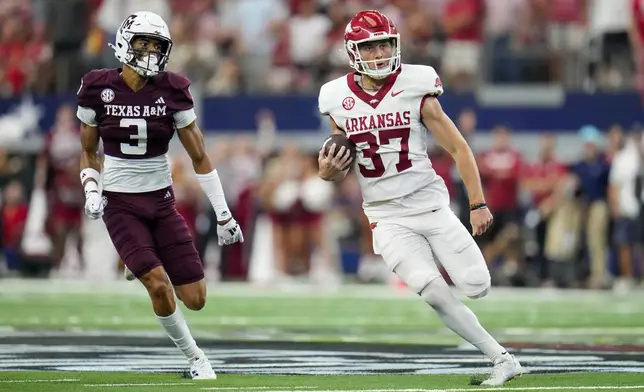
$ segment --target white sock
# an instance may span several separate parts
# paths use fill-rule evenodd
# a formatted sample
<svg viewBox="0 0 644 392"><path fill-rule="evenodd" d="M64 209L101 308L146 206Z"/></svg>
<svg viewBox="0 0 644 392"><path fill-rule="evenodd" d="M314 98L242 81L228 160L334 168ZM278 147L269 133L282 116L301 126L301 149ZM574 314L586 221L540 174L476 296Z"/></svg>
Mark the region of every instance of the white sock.
<svg viewBox="0 0 644 392"><path fill-rule="evenodd" d="M181 309L177 306L174 314L166 317L157 316L160 323L166 331L170 338L189 360L193 360L203 356L203 352L198 347L190 332Z"/></svg>
<svg viewBox="0 0 644 392"><path fill-rule="evenodd" d="M498 362L507 352L481 325L475 314L463 303L453 295L445 281L441 277L431 282L423 291L421 295L434 309L446 326L461 337L476 347L494 363Z"/></svg>

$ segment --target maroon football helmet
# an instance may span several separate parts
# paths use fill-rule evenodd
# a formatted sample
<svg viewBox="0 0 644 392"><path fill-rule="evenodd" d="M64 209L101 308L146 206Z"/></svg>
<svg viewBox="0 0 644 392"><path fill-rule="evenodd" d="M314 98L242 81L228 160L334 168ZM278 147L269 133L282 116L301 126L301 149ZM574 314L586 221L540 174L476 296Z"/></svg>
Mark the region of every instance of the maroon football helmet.
<svg viewBox="0 0 644 392"><path fill-rule="evenodd" d="M354 16L348 24L345 30L345 45L350 61L350 66L360 73L376 79L382 79L395 72L400 68L401 62L400 36L396 28L391 19L382 13L376 10L368 10L360 12ZM373 41L382 41L384 40L390 40L393 47L392 57L383 59L373 60L367 61L362 59L358 47L362 43ZM388 66L378 68L375 63L377 63L389 60Z"/></svg>

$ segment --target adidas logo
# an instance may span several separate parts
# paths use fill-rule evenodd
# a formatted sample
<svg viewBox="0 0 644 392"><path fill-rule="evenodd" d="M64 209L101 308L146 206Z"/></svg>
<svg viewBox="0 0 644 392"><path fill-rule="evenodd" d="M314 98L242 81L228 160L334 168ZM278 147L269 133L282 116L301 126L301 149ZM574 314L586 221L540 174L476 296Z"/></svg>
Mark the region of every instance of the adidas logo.
<svg viewBox="0 0 644 392"><path fill-rule="evenodd" d="M170 198L171 196L171 195L170 191L167 191L164 197L164 199Z"/></svg>
<svg viewBox="0 0 644 392"><path fill-rule="evenodd" d="M157 104L165 104L165 102L163 98L164 97L162 97L158 98L155 102Z"/></svg>

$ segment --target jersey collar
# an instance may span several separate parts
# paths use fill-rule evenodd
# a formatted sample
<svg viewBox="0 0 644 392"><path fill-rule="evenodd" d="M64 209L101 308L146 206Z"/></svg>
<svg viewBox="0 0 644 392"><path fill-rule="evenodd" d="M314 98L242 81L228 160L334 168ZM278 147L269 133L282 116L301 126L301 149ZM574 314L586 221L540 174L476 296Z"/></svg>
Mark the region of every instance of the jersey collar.
<svg viewBox="0 0 644 392"><path fill-rule="evenodd" d="M360 74L356 72L347 74L347 82L350 89L358 98L375 109L384 98L393 86L402 69L402 66L395 72L387 77L382 87L378 90L376 94L372 95L368 93L359 86L356 80L356 75Z"/></svg>

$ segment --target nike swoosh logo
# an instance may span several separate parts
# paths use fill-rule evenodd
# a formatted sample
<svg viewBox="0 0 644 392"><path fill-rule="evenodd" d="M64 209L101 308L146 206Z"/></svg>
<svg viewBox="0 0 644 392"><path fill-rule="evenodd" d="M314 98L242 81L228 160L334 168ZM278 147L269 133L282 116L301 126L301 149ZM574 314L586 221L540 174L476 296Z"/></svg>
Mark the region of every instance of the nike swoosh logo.
<svg viewBox="0 0 644 392"><path fill-rule="evenodd" d="M391 96L394 97L395 97L404 91L405 90L401 90L397 92L392 92Z"/></svg>

